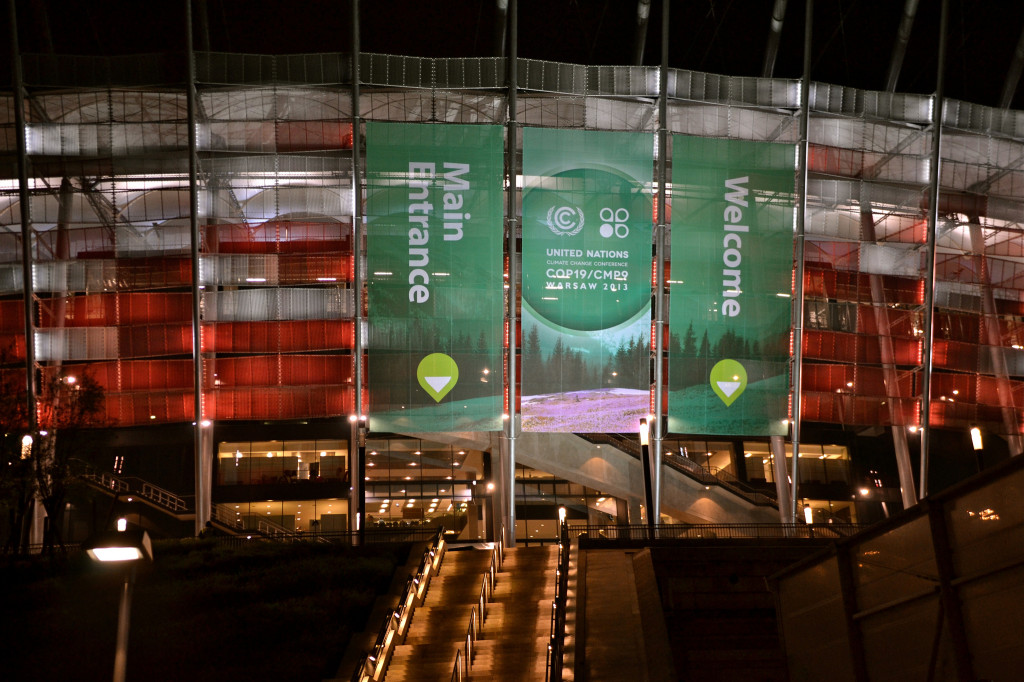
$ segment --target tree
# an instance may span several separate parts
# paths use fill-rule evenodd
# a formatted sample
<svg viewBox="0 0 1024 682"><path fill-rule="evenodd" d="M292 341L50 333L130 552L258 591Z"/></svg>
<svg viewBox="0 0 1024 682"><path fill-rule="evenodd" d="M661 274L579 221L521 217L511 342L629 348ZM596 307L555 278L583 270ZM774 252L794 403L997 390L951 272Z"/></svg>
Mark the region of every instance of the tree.
<svg viewBox="0 0 1024 682"><path fill-rule="evenodd" d="M2 349L0 353L0 434L0 453L2 457L0 472L0 508L5 511L7 535L2 549L6 553L20 552L27 549L28 525L35 488L30 449L23 448L23 438L27 433L28 424L24 363L18 366L12 349Z"/></svg>
<svg viewBox="0 0 1024 682"><path fill-rule="evenodd" d="M13 352L0 352L0 425L2 429L3 470L0 474L0 506L7 508L8 536L4 544L4 552L24 552L27 548L29 524L33 502L37 498L47 512L48 520L44 535L44 553L64 547L61 529L69 486L77 475L72 466L72 458L84 445L88 427L100 425L104 394L98 382L87 372L77 376L58 370L44 372L36 398L39 428L30 434L28 424L25 372L20 363L10 362Z"/></svg>
<svg viewBox="0 0 1024 682"><path fill-rule="evenodd" d="M86 436L85 427L99 426L99 417L102 413L104 394L102 387L90 374L84 373L79 376L58 372L45 374L38 399L41 430L32 447L33 472L38 495L49 519L44 534L43 553L49 553L64 548L62 529L68 486L76 479L79 472L73 470L71 463L73 454L79 451Z"/></svg>

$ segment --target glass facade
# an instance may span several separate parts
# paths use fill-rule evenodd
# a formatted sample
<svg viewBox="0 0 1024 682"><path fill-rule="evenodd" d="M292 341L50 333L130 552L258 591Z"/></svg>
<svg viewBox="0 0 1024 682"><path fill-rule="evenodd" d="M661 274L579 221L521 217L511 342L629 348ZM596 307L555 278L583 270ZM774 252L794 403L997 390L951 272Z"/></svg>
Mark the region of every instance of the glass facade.
<svg viewBox="0 0 1024 682"><path fill-rule="evenodd" d="M89 71L68 69L67 62L27 56L23 130L11 90L0 95L0 348L4 349L4 372L24 378L89 373L103 389L102 425L113 428L194 422L271 424L313 419L345 420L373 388L373 376L355 386L355 340L365 338L366 300L354 277L366 265L354 246L353 217L364 195L352 150L366 138L360 120L508 125L508 89L500 59L435 60L375 54L359 56L363 91L354 117L349 55L259 56L196 52L196 98L148 58L94 60ZM945 484L975 469L975 458L963 454L968 427L982 429L989 458L1020 453L1024 383L1024 247L1019 225L1024 212L1024 113L947 100L943 109L934 274L926 266L933 98L811 83L805 257L793 294L804 296L803 332L801 481L810 486L857 486L863 469L878 470L853 445L837 445L828 432L873 433L874 446L914 452L925 411L933 431L934 475ZM517 126L641 132L653 139L661 125L673 135L789 143L796 154L800 85L796 80L744 78L677 70L668 73L667 119L658 121L656 67L590 67L523 60L517 100ZM459 523L483 522L480 483L489 479L489 453L372 436L367 443L366 504L368 524L423 523L447 515ZM244 441L232 438L210 445L215 489L280 486L325 524L321 500L344 502L351 455L344 441ZM665 452L752 482L775 480L766 443L741 443L689 433L668 438ZM565 499L595 510L585 491L548 489L524 478L524 500ZM297 510L272 501L269 516L282 526L309 529ZM819 498L836 517L852 502L831 494ZM334 494L303 495L301 485L335 483ZM22 133L27 174L23 187L16 170ZM190 173L190 144L196 147L198 167ZM666 284L682 279L668 264ZM245 505L269 504L253 492ZM669 201L688 188L669 186ZM935 342L925 357L928 324ZM505 160L518 158L521 136ZM519 191L508 204L520 211Z"/></svg>

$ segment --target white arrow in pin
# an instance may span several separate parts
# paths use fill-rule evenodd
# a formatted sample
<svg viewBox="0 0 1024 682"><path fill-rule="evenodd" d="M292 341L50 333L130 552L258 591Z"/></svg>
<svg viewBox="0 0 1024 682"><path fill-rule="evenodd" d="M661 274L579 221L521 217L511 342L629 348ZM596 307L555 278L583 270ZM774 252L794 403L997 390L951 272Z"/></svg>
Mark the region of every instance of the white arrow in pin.
<svg viewBox="0 0 1024 682"><path fill-rule="evenodd" d="M451 380L451 376L427 376L423 378L436 392L440 392Z"/></svg>
<svg viewBox="0 0 1024 682"><path fill-rule="evenodd" d="M727 397L731 397L734 392L741 386L741 382L737 381L718 381L717 384L719 387Z"/></svg>

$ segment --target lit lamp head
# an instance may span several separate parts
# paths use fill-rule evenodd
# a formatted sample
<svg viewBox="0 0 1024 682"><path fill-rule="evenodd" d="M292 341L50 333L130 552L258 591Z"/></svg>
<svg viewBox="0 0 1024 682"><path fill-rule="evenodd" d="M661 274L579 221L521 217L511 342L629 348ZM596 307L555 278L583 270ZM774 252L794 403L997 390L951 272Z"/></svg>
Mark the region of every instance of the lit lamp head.
<svg viewBox="0 0 1024 682"><path fill-rule="evenodd" d="M145 530L126 530L124 531L109 531L98 533L83 545L91 559L102 562L125 562L141 560L151 561L153 557L150 537Z"/></svg>
<svg viewBox="0 0 1024 682"><path fill-rule="evenodd" d="M641 418L639 426L639 432L640 444L643 446L647 446L649 443L649 421L645 418Z"/></svg>
<svg viewBox="0 0 1024 682"><path fill-rule="evenodd" d="M972 427L970 430L970 434L972 442L972 446L974 450L983 450L983 444L981 430L977 427Z"/></svg>

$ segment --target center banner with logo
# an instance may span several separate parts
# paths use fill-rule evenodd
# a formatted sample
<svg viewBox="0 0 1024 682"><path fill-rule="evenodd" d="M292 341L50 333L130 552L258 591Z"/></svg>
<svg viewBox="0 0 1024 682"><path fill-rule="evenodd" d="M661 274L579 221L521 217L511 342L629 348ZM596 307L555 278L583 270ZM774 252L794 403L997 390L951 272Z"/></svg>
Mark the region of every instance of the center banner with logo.
<svg viewBox="0 0 1024 682"><path fill-rule="evenodd" d="M669 364L669 429L672 433L719 435L785 435L787 431L793 254L795 151L793 145L673 136Z"/></svg>
<svg viewBox="0 0 1024 682"><path fill-rule="evenodd" d="M367 169L366 232L367 236L369 428L373 431L486 431L502 429L503 367L503 129L496 125L442 125L368 122L366 127Z"/></svg>
<svg viewBox="0 0 1024 682"><path fill-rule="evenodd" d="M522 348L521 411L523 431L570 432L634 432L648 411L650 383L650 338L653 138L650 134L528 128L523 131L522 268Z"/></svg>

